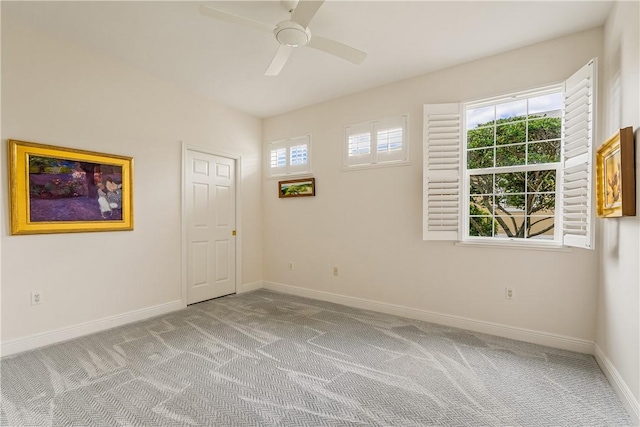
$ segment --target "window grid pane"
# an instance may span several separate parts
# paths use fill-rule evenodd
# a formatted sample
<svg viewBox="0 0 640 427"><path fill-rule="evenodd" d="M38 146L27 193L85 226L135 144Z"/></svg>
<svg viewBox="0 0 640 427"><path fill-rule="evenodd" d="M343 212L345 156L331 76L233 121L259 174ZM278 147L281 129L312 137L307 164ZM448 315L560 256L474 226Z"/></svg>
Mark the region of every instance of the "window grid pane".
<svg viewBox="0 0 640 427"><path fill-rule="evenodd" d="M536 171L486 174L470 174L469 218L469 236L478 237L491 237L523 239L554 240L556 184L557 173L555 169Z"/></svg>
<svg viewBox="0 0 640 427"><path fill-rule="evenodd" d="M495 224L493 212L493 195L488 195L475 195L470 197L469 220L469 232L470 236L483 237L493 237Z"/></svg>
<svg viewBox="0 0 640 427"><path fill-rule="evenodd" d="M553 93L510 102L500 103L494 106L467 109L467 169L474 169L523 165L537 163L554 163L560 160L559 150L561 134L561 113L562 93L560 91Z"/></svg>

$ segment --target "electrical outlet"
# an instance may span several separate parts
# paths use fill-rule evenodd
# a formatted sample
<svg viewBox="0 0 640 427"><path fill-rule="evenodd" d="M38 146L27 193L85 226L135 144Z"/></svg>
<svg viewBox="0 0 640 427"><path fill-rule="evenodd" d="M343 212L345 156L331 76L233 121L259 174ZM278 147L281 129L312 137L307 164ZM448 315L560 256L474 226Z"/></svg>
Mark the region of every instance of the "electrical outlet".
<svg viewBox="0 0 640 427"><path fill-rule="evenodd" d="M31 305L37 305L42 303L42 292L40 291L33 291L31 294Z"/></svg>
<svg viewBox="0 0 640 427"><path fill-rule="evenodd" d="M338 267L333 267L333 274L334 276L338 276L339 275L339 271Z"/></svg>
<svg viewBox="0 0 640 427"><path fill-rule="evenodd" d="M289 270L293 270L294 269L293 262L289 262L288 264L288 268Z"/></svg>
<svg viewBox="0 0 640 427"><path fill-rule="evenodd" d="M508 287L506 287L505 290L505 299L512 300L510 299L514 299L514 292L512 288Z"/></svg>

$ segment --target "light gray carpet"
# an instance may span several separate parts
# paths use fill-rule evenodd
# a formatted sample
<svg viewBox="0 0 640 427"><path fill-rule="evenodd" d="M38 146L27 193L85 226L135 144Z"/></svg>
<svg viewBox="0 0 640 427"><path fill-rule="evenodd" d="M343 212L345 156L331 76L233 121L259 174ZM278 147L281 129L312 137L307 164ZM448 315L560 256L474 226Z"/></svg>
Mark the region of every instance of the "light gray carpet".
<svg viewBox="0 0 640 427"><path fill-rule="evenodd" d="M295 426L354 425L377 426L492 426L496 425L548 426L626 426L632 423L592 356L569 352L263 290L205 302L171 314L2 359L1 421L4 426Z"/></svg>

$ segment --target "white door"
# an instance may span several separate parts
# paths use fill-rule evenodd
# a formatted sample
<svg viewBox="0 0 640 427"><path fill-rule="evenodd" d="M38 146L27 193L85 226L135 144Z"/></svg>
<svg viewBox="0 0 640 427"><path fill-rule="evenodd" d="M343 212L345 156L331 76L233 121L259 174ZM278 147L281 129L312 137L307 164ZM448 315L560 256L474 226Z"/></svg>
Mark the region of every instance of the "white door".
<svg viewBox="0 0 640 427"><path fill-rule="evenodd" d="M236 292L235 229L235 160L186 149L186 180L185 209L187 221L187 305Z"/></svg>

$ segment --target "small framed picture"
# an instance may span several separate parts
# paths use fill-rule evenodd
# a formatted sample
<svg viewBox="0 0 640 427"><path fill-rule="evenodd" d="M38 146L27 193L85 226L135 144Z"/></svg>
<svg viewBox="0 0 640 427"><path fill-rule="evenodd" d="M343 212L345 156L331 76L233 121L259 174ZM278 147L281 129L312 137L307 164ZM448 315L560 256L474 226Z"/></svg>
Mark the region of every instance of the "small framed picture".
<svg viewBox="0 0 640 427"><path fill-rule="evenodd" d="M597 193L597 216L604 218L627 216L635 216L636 212L635 189L635 160L634 137L632 127L627 127L618 131L598 148L596 157Z"/></svg>
<svg viewBox="0 0 640 427"><path fill-rule="evenodd" d="M289 180L283 181L279 181L278 189L279 191L279 198L300 197L315 196L315 178L305 178L301 179Z"/></svg>

